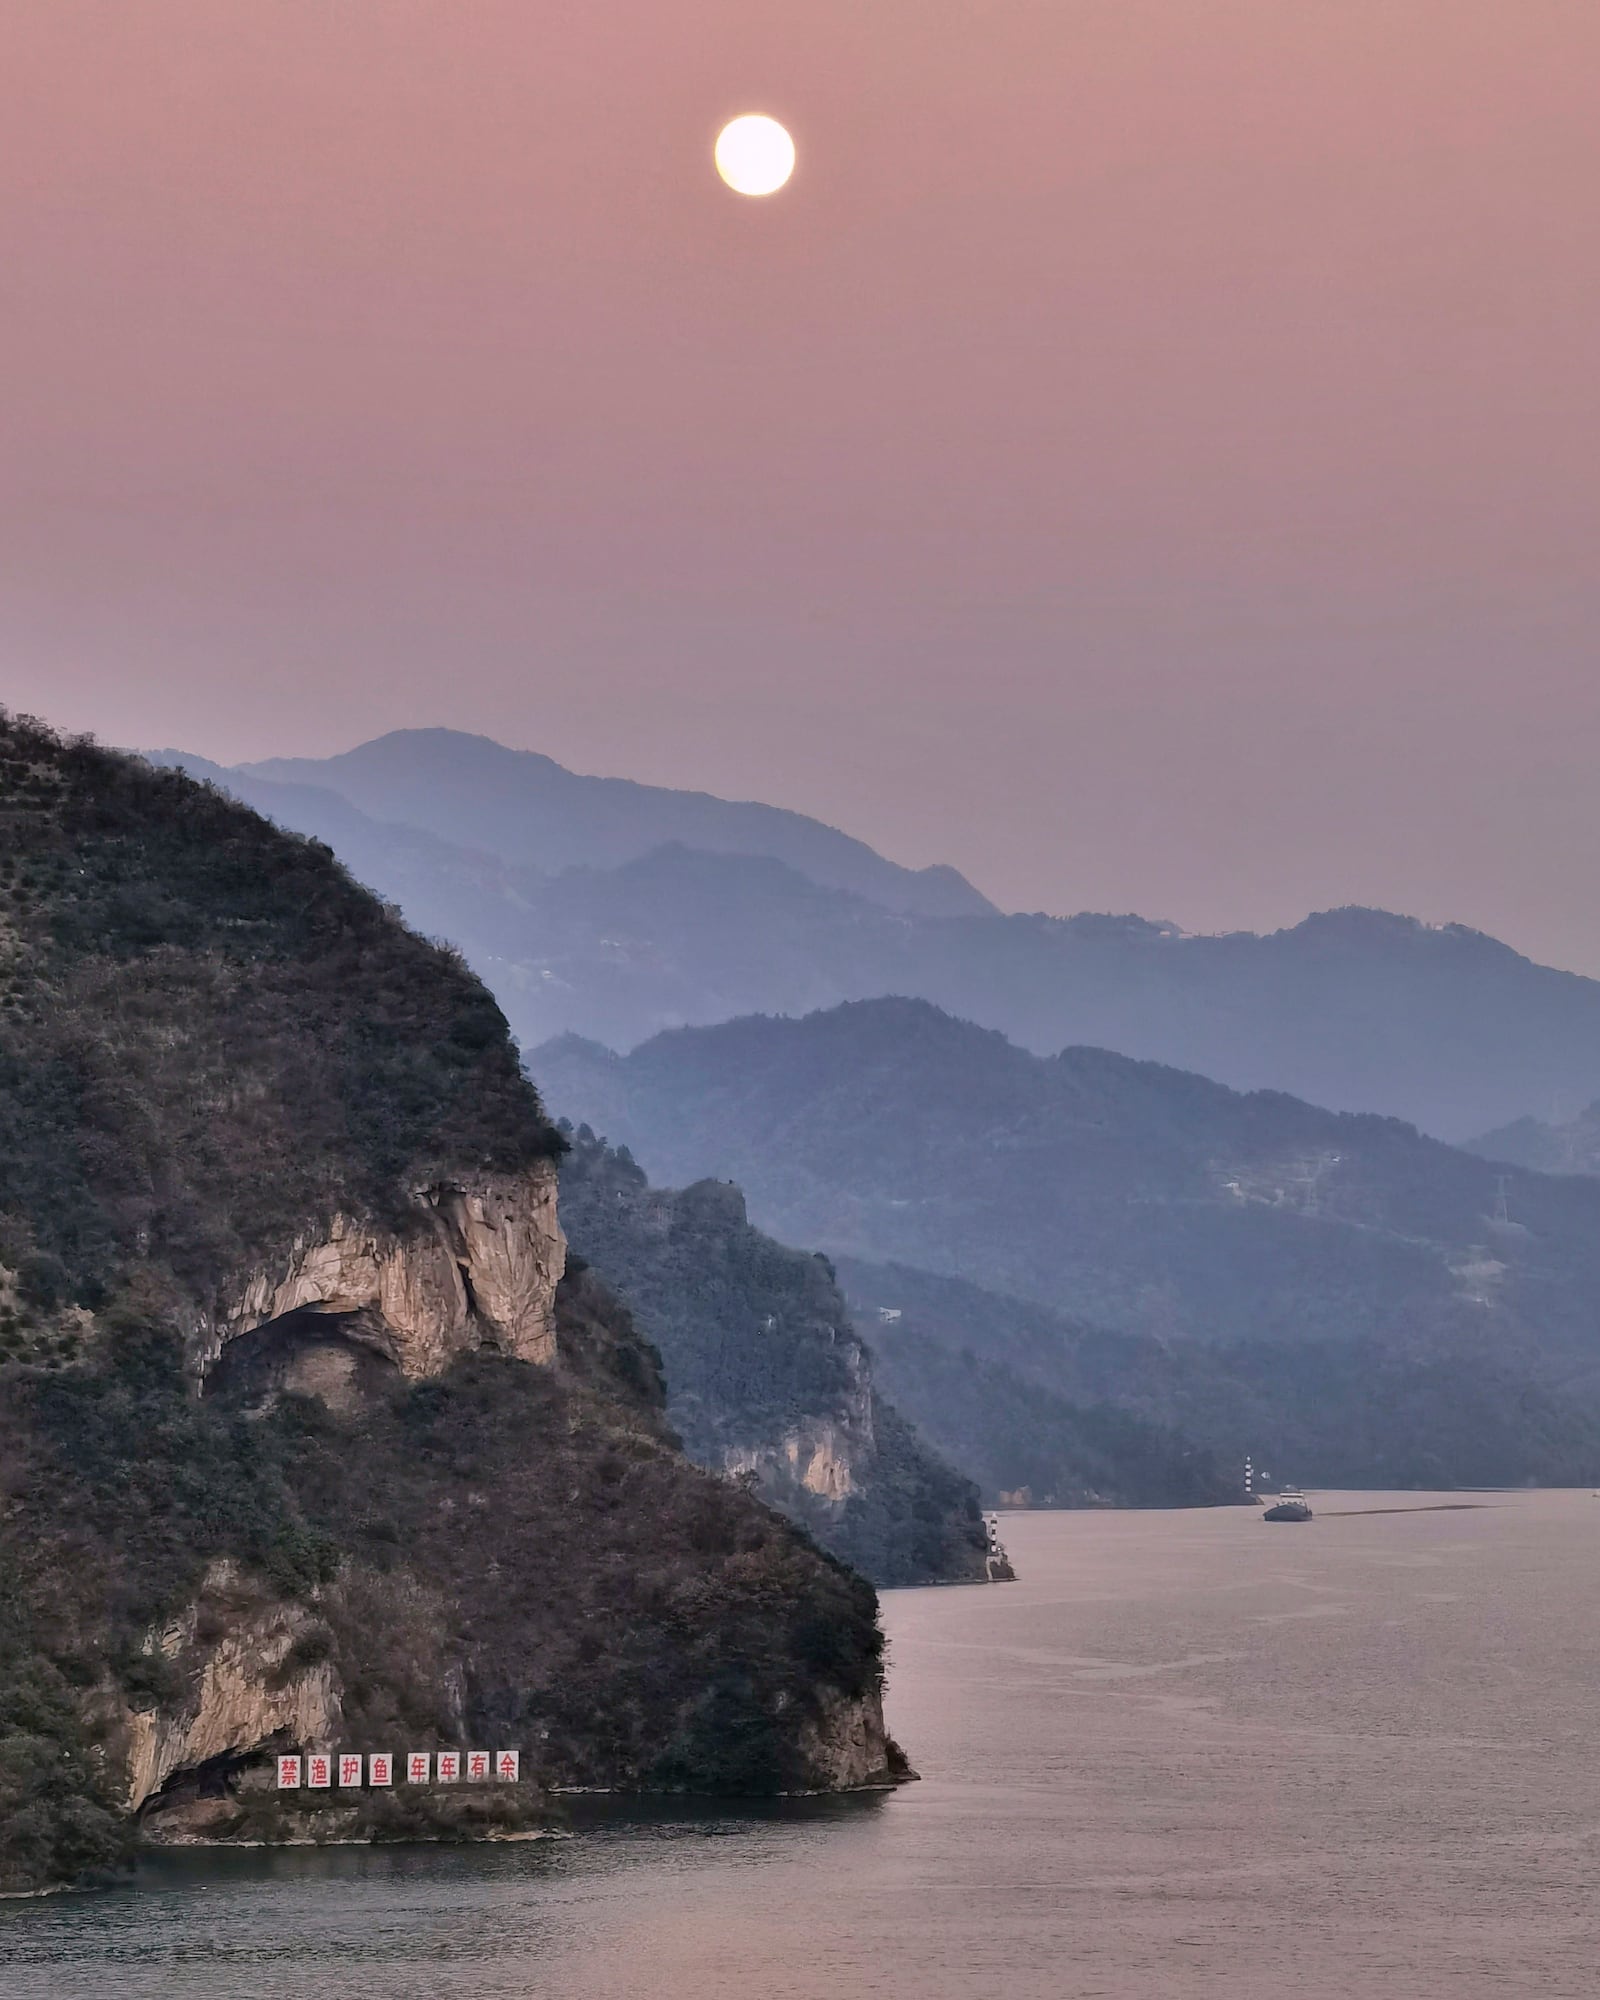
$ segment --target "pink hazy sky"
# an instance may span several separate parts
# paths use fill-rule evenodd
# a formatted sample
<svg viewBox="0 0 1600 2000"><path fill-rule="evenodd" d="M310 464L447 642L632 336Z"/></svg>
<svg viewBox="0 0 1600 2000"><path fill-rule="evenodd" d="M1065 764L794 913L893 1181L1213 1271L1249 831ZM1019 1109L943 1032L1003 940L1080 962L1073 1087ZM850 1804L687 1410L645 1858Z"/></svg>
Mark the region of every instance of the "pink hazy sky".
<svg viewBox="0 0 1600 2000"><path fill-rule="evenodd" d="M53 0L0 13L0 697L114 741L179 744L223 759L332 750L398 725L449 723L597 769L815 811L909 862L950 859L1008 907L1136 909L1196 928L1267 927L1350 900L1478 924L1551 961L1599 973L1600 239L1600 7L1587 0L245 0ZM748 108L782 116L801 148L794 184L767 204L727 194L709 164L719 123Z"/></svg>

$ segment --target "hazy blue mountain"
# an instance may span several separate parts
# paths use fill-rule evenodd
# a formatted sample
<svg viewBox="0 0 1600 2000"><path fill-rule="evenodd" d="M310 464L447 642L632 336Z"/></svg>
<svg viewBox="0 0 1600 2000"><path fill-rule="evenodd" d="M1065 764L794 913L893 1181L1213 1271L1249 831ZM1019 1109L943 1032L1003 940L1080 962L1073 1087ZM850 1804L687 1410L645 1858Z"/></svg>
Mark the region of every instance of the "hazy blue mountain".
<svg viewBox="0 0 1600 2000"><path fill-rule="evenodd" d="M629 1144L648 1172L666 1179L737 1178L759 1226L841 1257L898 1263L1211 1357L1200 1372L1130 1401L1209 1440L1293 1435L1320 1477L1346 1476L1399 1449L1394 1413L1409 1410L1421 1460L1448 1465L1456 1478L1594 1476L1600 1447L1600 1185L1508 1169L1426 1138L1398 1120L1331 1113L1276 1093L1239 1094L1201 1077L1087 1048L1045 1060L918 1001L851 1004L799 1020L750 1019L663 1035L622 1057L570 1037L536 1051L532 1064L553 1105ZM1051 1387L1081 1396L1084 1385L1067 1375Z"/></svg>
<svg viewBox="0 0 1600 2000"><path fill-rule="evenodd" d="M1209 1356L1198 1349L1177 1350L1144 1336L1116 1333L911 1267L842 1259L835 1268L852 1312L871 1333L879 1380L927 1439L977 1481L989 1503L1057 1507L1089 1505L1176 1506L1225 1502L1243 1498L1243 1462L1236 1452L1225 1460L1177 1428L1197 1386L1209 1383L1215 1372Z"/></svg>
<svg viewBox="0 0 1600 2000"><path fill-rule="evenodd" d="M913 928L909 920L862 898L822 886L770 856L706 853L670 843L614 868L572 867L554 876L410 827L381 823L325 787L262 780L175 750L146 754L213 782L281 825L328 843L361 881L398 906L414 929L452 941L494 989L518 1038L527 1046L574 1027L626 1047L667 1027L718 1021L757 1007L807 1010L830 1004L854 982L858 957L888 961Z"/></svg>
<svg viewBox="0 0 1600 2000"><path fill-rule="evenodd" d="M832 886L815 851L717 853L670 838L617 864L565 865L587 838L581 827L518 844L512 861L493 844L518 813L487 783L483 810L469 812L449 787L392 791L361 780L369 753L468 744L514 793L518 773L541 773L548 762L442 732L412 732L340 759L283 761L258 771L317 774L317 784L288 783L181 759L283 824L328 841L362 881L397 903L413 926L456 943L494 990L525 1047L570 1030L624 1049L676 1025L705 1025L751 1013L800 1014L847 1000L918 995L1043 1054L1077 1042L1197 1071L1241 1089L1275 1088L1334 1109L1390 1112L1456 1142L1548 1107L1600 1096L1600 983L1539 966L1480 933L1364 910L1328 911L1270 936L1191 937L1135 917L905 914L882 882L925 882L883 862L839 871L867 884L863 894ZM815 825L778 813L758 823L767 832ZM530 813L544 813L550 797L535 785ZM405 799L422 817L399 824Z"/></svg>
<svg viewBox="0 0 1600 2000"><path fill-rule="evenodd" d="M561 1168L561 1214L573 1251L603 1268L665 1361L669 1416L691 1457L714 1470L746 1472L769 1503L806 1525L822 1544L881 1585L983 1579L986 1549L970 1478L988 1501L1057 1506L1214 1504L1242 1498L1241 1474L1166 1425L1109 1405L1100 1388L1087 1388L1088 1408L1060 1393L1064 1371L997 1364L995 1340L980 1355L925 1305L926 1274L884 1280L911 1308L895 1322L881 1319L882 1289L853 1315L827 1259L780 1245L748 1224L741 1190L720 1180L675 1190L652 1186L631 1157L568 1125L572 1149ZM1114 1349L1138 1344L1074 1328L1054 1339L1085 1355L1108 1339ZM890 1373L908 1402L903 1410L884 1386ZM852 1272L871 1292L871 1266Z"/></svg>
<svg viewBox="0 0 1600 2000"><path fill-rule="evenodd" d="M907 1267L840 1258L837 1268L852 1308L872 1330L880 1382L932 1442L979 1481L988 1498L1024 1486L1028 1504L1072 1504L1077 1478L1124 1504L1187 1504L1213 1477L1225 1488L1241 1480L1243 1454L1252 1453L1263 1476L1374 1488L1520 1484L1533 1476L1555 1485L1591 1484L1600 1458L1600 1417L1593 1396L1574 1401L1491 1352L1411 1355L1372 1335L1314 1346L1265 1341L1216 1346L1099 1326L959 1280ZM1146 1427L1117 1430L1107 1412L1142 1419ZM884 1325L880 1307L901 1315Z"/></svg>
<svg viewBox="0 0 1600 2000"><path fill-rule="evenodd" d="M537 869L514 867L492 854L465 847L414 827L379 823L333 791L311 785L275 783L251 778L179 750L144 752L149 762L175 767L223 789L280 826L326 843L363 884L399 908L412 929L456 945L495 992L522 1040L544 1019L542 1011L518 1019L514 999L519 988L538 988L550 926L538 907L550 879Z"/></svg>
<svg viewBox="0 0 1600 2000"><path fill-rule="evenodd" d="M1483 1157L1547 1173L1600 1175L1600 1099L1567 1121L1544 1122L1532 1117L1522 1118L1471 1141L1466 1149Z"/></svg>
<svg viewBox="0 0 1600 2000"><path fill-rule="evenodd" d="M274 759L239 767L242 776L334 790L376 821L406 824L551 874L573 866L613 868L672 842L710 852L765 856L784 862L817 883L867 896L887 909L928 917L986 913L993 907L951 867L911 870L892 863L858 840L798 812L618 779L577 774L540 754L509 749L487 738L444 729L395 731L340 755L323 759Z"/></svg>

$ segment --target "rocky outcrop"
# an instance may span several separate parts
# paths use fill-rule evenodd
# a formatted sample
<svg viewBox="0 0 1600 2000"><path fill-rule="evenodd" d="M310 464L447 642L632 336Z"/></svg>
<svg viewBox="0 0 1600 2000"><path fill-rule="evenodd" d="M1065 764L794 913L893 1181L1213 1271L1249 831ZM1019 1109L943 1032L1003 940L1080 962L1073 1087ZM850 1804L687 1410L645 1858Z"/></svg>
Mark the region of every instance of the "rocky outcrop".
<svg viewBox="0 0 1600 2000"><path fill-rule="evenodd" d="M126 1804L134 1812L149 1804L175 1776L220 1759L244 1759L276 1741L294 1745L336 1743L342 1707L337 1675L327 1655L321 1622L305 1605L277 1600L249 1584L234 1565L222 1561L209 1570L200 1599L180 1619L147 1640L146 1653L165 1664L183 1692L156 1706L136 1709L120 1698L110 1719L126 1776Z"/></svg>
<svg viewBox="0 0 1600 2000"><path fill-rule="evenodd" d="M491 997L456 956L412 934L316 844L292 839L206 787L0 716L0 845L8 894L0 1129L0 1580L0 1892L99 1880L145 1839L446 1838L537 1819L555 1790L797 1791L868 1766L844 1722L817 1723L835 1698L872 1707L857 1735L877 1743L883 1645L873 1588L737 1484L688 1462L668 1426L659 1355L595 1269L567 1273L552 1166L565 1152ZM273 1750L517 1747L520 1782L436 1817L422 1785L278 1797ZM830 1369L833 1301L791 1376ZM765 1361L794 1350L780 1305L764 1304ZM772 1384L780 1436L814 1407ZM752 1333L742 1304L726 1355L738 1367ZM819 1769L802 1736L815 1723L831 1762Z"/></svg>
<svg viewBox="0 0 1600 2000"><path fill-rule="evenodd" d="M461 1353L484 1346L538 1365L555 1360L554 1292L565 1267L565 1241L557 1218L555 1170L543 1161L517 1177L427 1188L413 1192L411 1225L401 1230L337 1213L323 1232L297 1237L281 1259L250 1274L233 1298L195 1328L198 1372L207 1376L232 1341L297 1313L339 1321L342 1335L379 1351L411 1380L437 1375Z"/></svg>
<svg viewBox="0 0 1600 2000"><path fill-rule="evenodd" d="M835 1508L842 1507L859 1487L858 1469L870 1466L872 1447L870 1425L864 1438L850 1423L833 1424L825 1421L800 1425L772 1444L729 1445L723 1453L723 1469L731 1476L743 1476L768 1489L773 1504L782 1504L780 1496L792 1496L799 1490Z"/></svg>
<svg viewBox="0 0 1600 2000"><path fill-rule="evenodd" d="M915 1777L902 1752L886 1732L880 1698L833 1694L824 1699L817 1715L808 1723L803 1739L806 1755L816 1774L819 1790L857 1790L891 1786Z"/></svg>
<svg viewBox="0 0 1600 2000"><path fill-rule="evenodd" d="M883 1585L984 1580L989 1574L976 1489L937 1458L877 1389L871 1351L858 1335L826 1260L777 1244L750 1226L739 1188L710 1180L679 1191L651 1188L636 1163L583 1128L568 1134L570 1150L561 1167L562 1217L580 1259L590 1259L615 1284L664 1359L671 1419L691 1457L755 1490L766 1503L803 1524L823 1546Z"/></svg>
<svg viewBox="0 0 1600 2000"><path fill-rule="evenodd" d="M787 1441L787 1456L803 1487L808 1491L833 1504L842 1504L853 1491L854 1483L849 1454L841 1446L840 1436L832 1425L821 1426L821 1435L809 1440L793 1437Z"/></svg>

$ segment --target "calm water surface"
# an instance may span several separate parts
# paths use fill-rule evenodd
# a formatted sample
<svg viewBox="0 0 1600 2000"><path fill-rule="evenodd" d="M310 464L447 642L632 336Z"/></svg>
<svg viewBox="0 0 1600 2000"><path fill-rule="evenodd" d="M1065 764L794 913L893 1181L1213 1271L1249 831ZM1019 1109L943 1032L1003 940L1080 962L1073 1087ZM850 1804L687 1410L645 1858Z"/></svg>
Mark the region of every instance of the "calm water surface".
<svg viewBox="0 0 1600 2000"><path fill-rule="evenodd" d="M216 1855L160 1862L123 1892L0 1907L0 1993L23 2000L510 2000L550 1994L585 2000L953 2000L953 1996L1127 2000L1476 2000L1511 1995L1592 2000L1600 1986L1600 1504L1586 1493L1488 1496L1471 1509L1422 1511L1425 1495L1323 1495L1310 1526L1267 1527L1246 1511L1011 1517L1004 1532L1024 1580L1004 1588L889 1593L892 1722L925 1780L893 1796L749 1816L678 1816L534 1846Z"/></svg>

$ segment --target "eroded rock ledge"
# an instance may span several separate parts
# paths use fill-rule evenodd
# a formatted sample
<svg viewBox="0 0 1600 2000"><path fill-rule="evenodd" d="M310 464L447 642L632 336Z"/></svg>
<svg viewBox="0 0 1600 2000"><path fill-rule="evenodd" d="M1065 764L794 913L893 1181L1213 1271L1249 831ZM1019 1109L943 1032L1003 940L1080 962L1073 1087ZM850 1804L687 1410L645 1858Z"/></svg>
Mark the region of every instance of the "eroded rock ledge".
<svg viewBox="0 0 1600 2000"><path fill-rule="evenodd" d="M171 1664L185 1691L176 1702L136 1710L120 1698L109 1713L125 1769L128 1807L138 1811L179 1773L218 1760L241 1760L271 1743L331 1743L337 1740L342 1694L331 1662L306 1642L320 1630L316 1612L304 1605L276 1600L230 1561L219 1561L208 1570L200 1598L166 1629L149 1635L145 1649ZM208 1634L201 1629L203 1612L222 1629Z"/></svg>
<svg viewBox="0 0 1600 2000"><path fill-rule="evenodd" d="M298 1236L281 1257L249 1274L235 1294L195 1328L197 1373L207 1377L232 1341L296 1314L338 1319L343 1336L379 1351L412 1380L439 1374L462 1352L485 1345L534 1364L550 1365L556 1357L554 1294L565 1267L566 1247L558 1217L554 1167L542 1162L518 1176L428 1187L411 1193L414 1222L399 1230L362 1218L335 1213L325 1231Z"/></svg>

